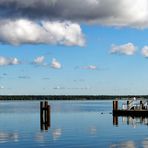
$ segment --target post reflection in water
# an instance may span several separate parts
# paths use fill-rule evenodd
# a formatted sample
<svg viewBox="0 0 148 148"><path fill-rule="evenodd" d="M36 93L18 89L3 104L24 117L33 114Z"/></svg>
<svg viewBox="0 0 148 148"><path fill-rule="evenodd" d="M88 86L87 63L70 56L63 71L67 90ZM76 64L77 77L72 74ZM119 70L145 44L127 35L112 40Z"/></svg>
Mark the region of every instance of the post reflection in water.
<svg viewBox="0 0 148 148"><path fill-rule="evenodd" d="M122 122L123 124L132 125L134 127L136 127L138 125L143 125L141 124L146 125L148 125L148 117L140 116L142 117L130 116L122 116L121 119L122 117ZM119 116L113 116L113 125L118 126L119 122L118 123L119 118L118 120Z"/></svg>
<svg viewBox="0 0 148 148"><path fill-rule="evenodd" d="M43 130L48 130L49 127L50 129L50 104L49 106L47 101L44 102L40 102L40 129Z"/></svg>
<svg viewBox="0 0 148 148"><path fill-rule="evenodd" d="M118 116L113 116L113 125L118 126Z"/></svg>

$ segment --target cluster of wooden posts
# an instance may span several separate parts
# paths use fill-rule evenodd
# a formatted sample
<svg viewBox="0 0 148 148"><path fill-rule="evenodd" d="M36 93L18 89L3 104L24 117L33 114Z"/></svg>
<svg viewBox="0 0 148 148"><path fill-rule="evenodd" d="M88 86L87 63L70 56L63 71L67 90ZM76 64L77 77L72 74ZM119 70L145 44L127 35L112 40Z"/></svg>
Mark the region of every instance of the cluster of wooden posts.
<svg viewBox="0 0 148 148"><path fill-rule="evenodd" d="M48 129L50 126L50 104L49 106L47 101L43 102L41 100L40 105L40 122L41 130L48 130Z"/></svg>

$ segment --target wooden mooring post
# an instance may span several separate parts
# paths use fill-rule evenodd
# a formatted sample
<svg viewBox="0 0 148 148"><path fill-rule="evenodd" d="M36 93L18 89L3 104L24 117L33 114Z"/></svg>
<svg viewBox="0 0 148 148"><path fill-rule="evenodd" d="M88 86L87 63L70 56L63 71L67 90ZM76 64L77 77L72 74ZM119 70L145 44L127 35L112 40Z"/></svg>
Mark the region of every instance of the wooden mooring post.
<svg viewBox="0 0 148 148"><path fill-rule="evenodd" d="M114 101L113 102L113 110L118 110L118 101L116 100Z"/></svg>
<svg viewBox="0 0 148 148"><path fill-rule="evenodd" d="M50 126L50 104L49 106L47 101L43 102L41 100L40 105L40 124L41 130L48 130L48 129Z"/></svg>

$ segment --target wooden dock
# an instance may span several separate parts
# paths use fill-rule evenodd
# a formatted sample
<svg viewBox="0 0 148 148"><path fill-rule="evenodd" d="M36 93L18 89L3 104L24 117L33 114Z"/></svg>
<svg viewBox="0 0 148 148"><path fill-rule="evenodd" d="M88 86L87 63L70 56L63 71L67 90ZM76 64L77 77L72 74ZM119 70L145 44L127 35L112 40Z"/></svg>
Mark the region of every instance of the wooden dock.
<svg viewBox="0 0 148 148"><path fill-rule="evenodd" d="M114 100L116 101L113 101L113 116L129 116L140 117L144 116L142 117L148 117L148 108L147 101L143 102L145 101L140 100L138 101L140 102L135 105L134 104L132 100L130 102L128 99L126 106L126 108L122 108L122 109L118 107L118 100Z"/></svg>

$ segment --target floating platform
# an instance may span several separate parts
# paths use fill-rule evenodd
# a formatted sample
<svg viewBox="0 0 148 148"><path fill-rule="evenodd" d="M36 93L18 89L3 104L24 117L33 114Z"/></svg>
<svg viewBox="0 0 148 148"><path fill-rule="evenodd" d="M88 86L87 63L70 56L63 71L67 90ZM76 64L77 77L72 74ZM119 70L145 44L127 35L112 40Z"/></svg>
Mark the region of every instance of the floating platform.
<svg viewBox="0 0 148 148"><path fill-rule="evenodd" d="M113 101L113 116L127 116L142 117L148 117L148 100L136 100L135 98L132 100L127 100L126 105L125 103L122 105L122 109L118 107L118 100Z"/></svg>

